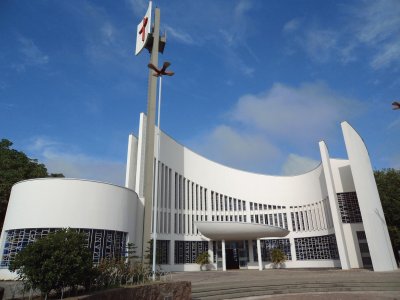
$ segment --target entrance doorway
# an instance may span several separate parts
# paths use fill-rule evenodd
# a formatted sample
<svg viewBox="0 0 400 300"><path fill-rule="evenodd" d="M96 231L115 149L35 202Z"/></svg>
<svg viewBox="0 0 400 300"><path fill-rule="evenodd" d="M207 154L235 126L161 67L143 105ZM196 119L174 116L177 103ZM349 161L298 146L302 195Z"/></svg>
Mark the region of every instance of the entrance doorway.
<svg viewBox="0 0 400 300"><path fill-rule="evenodd" d="M225 249L226 269L247 269L247 264L249 260L248 252L248 241L227 241L225 244ZM214 241L213 246L215 258L217 262L217 268L222 270L222 248L221 241Z"/></svg>
<svg viewBox="0 0 400 300"><path fill-rule="evenodd" d="M239 269L239 261L237 253L237 249L226 249L226 268L229 269Z"/></svg>

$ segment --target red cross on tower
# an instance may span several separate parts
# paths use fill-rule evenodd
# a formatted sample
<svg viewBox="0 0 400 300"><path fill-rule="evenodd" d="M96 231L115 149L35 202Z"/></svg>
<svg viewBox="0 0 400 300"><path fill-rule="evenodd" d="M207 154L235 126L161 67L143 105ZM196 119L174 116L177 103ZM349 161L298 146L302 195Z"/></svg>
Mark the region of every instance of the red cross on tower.
<svg viewBox="0 0 400 300"><path fill-rule="evenodd" d="M148 21L148 17L144 17L142 24L142 26L139 32L140 35L141 33L142 37L142 42L144 42L145 36L145 29L147 25Z"/></svg>

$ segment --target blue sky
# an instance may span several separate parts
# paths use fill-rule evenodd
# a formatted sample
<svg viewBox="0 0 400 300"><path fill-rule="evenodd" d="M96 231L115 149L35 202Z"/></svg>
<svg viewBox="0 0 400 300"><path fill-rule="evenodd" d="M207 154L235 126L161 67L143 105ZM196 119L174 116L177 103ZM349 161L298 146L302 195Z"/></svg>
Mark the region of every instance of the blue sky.
<svg viewBox="0 0 400 300"><path fill-rule="evenodd" d="M163 81L162 129L178 141L204 156L233 167L268 174L291 175L311 169L320 160L318 142L325 139L332 157L347 158L339 123L345 119L361 134L368 147L374 169L391 167L400 168L400 112L391 110L391 102L400 98L400 1L338 1L262 0L244 1L212 0L196 1L160 0L152 3L161 8L161 30L167 32L168 39L164 54L160 56L160 63L170 60L176 75ZM100 180L123 184L124 180L128 133L137 133L140 112L146 111L148 62L150 57L146 51L134 57L136 27L145 13L148 2L139 0L115 1L18 1L2 0L0 4L0 137L10 139L16 148L46 164L50 172L63 172L66 176Z"/></svg>

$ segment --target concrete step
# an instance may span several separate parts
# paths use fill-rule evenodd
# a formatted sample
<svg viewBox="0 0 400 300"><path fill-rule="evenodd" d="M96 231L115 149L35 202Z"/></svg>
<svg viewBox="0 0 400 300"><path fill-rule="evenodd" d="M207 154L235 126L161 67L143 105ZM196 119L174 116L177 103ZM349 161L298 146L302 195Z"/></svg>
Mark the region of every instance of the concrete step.
<svg viewBox="0 0 400 300"><path fill-rule="evenodd" d="M290 284L286 283L281 285L271 285L264 282L263 284L254 284L248 283L247 286L229 285L225 284L221 285L208 285L208 287L198 287L194 286L192 289L192 295L193 299L204 299L208 300L225 299L230 299L255 296L288 294L295 293L335 292L379 291L400 291L400 287L398 282L355 282L335 283L329 282L325 283L321 282L317 283L296 283Z"/></svg>

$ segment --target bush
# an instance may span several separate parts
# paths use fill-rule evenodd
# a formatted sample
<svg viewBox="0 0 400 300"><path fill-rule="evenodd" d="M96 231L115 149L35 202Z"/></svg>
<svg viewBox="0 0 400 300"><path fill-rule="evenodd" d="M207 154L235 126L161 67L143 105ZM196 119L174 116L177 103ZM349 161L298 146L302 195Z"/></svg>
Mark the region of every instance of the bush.
<svg viewBox="0 0 400 300"><path fill-rule="evenodd" d="M208 252L204 252L200 254L199 254L196 259L196 263L200 265L200 270L202 270L202 268L205 264L206 265L210 264L210 257Z"/></svg>
<svg viewBox="0 0 400 300"><path fill-rule="evenodd" d="M85 245L85 235L70 229L64 229L37 240L33 243L27 246L15 256L14 260L8 268L12 271L16 271L19 279L23 282L25 289L39 289L45 297L53 290L62 293L65 287L75 288L79 285L87 287L95 276L95 271L92 265L92 255L89 249Z"/></svg>
<svg viewBox="0 0 400 300"><path fill-rule="evenodd" d="M279 266L285 262L286 261L286 257L282 250L278 248L275 248L271 250L271 257L272 263L273 263L275 267Z"/></svg>

